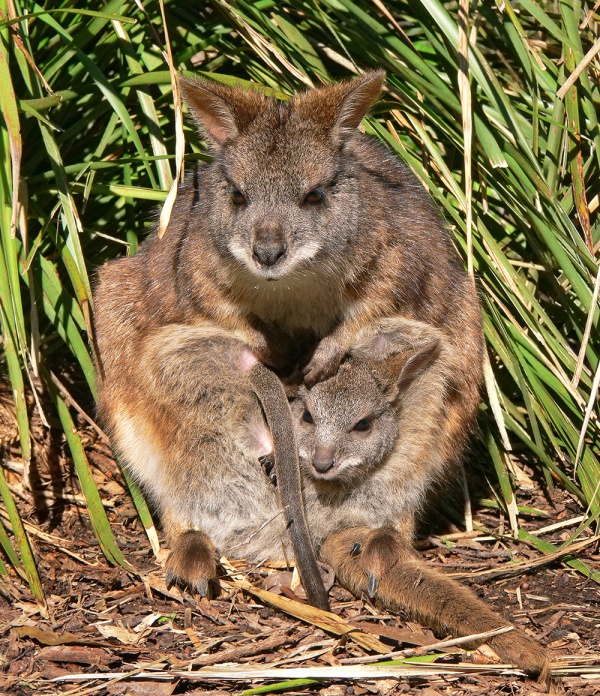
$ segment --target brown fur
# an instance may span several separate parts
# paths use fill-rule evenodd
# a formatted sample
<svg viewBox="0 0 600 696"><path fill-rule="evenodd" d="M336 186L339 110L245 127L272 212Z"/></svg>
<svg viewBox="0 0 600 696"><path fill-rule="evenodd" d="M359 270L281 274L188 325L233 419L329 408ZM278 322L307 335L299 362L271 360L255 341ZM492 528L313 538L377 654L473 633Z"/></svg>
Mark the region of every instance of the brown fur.
<svg viewBox="0 0 600 696"><path fill-rule="evenodd" d="M442 632L460 635L485 632L508 624L468 591L420 562L411 547L414 521L420 509L424 495L431 483L451 474L436 445L438 414L453 376L447 371L445 338L432 327L415 322L387 319L364 331L335 376L308 389L302 387L292 405L304 478L304 498L313 535L320 548L320 559L332 565L340 582L357 595L365 593L389 610L405 609L412 617ZM505 659L516 664L532 674L547 673L546 651L523 632L516 630L489 640L491 645Z"/></svg>
<svg viewBox="0 0 600 696"><path fill-rule="evenodd" d="M203 596L208 595L208 585L210 580L216 577L218 556L217 551L207 535L198 530L186 529L177 534L175 533L172 525L170 529L173 538L171 551L167 560L165 578L168 588L174 583L190 589Z"/></svg>
<svg viewBox="0 0 600 696"><path fill-rule="evenodd" d="M511 624L496 614L470 592L451 579L426 566L413 552L408 541L393 530L356 527L333 533L321 547L321 559L333 567L339 580L356 595L368 594L373 585L372 575L377 574L376 602L379 606L392 611L404 610L413 618L441 633L461 636L482 633ZM547 651L522 631L515 629L487 640L488 644L505 660L518 666L531 675L546 680L549 666Z"/></svg>

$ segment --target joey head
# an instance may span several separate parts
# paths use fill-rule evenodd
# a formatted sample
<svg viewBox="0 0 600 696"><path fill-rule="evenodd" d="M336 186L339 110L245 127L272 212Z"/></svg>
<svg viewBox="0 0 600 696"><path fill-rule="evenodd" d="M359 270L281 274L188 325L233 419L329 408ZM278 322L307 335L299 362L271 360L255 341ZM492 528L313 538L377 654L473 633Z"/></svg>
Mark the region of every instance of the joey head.
<svg viewBox="0 0 600 696"><path fill-rule="evenodd" d="M424 335L419 346L411 345L407 339L409 331L405 329L404 344L394 344L395 353L384 361L374 359L388 337L377 336L370 350L356 348L342 364L334 377L316 384L310 389L301 387L294 411L303 410L297 425L300 457L305 475L319 482L335 481L338 486L346 486L367 478L373 469L382 466L398 440L400 427L399 416L403 401L409 393L409 384L439 356L441 341L439 332L419 326ZM414 328L414 324L401 320L401 327ZM427 418L427 414L423 413L418 417Z"/></svg>

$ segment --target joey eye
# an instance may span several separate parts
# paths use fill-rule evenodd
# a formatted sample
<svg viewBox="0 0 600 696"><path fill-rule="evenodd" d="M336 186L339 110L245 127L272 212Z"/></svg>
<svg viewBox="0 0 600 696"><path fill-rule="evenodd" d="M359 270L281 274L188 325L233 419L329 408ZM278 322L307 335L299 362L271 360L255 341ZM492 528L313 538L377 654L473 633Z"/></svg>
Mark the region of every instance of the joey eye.
<svg viewBox="0 0 600 696"><path fill-rule="evenodd" d="M323 195L320 189L314 189L306 194L304 198L304 204L314 205L319 203L323 200Z"/></svg>
<svg viewBox="0 0 600 696"><path fill-rule="evenodd" d="M305 409L303 413L302 418L303 422L307 423L308 424L313 424L314 422L313 418L310 412L306 409Z"/></svg>
<svg viewBox="0 0 600 696"><path fill-rule="evenodd" d="M246 199L244 195L238 190L234 190L231 194L231 199L233 203L237 206L240 206L246 204Z"/></svg>
<svg viewBox="0 0 600 696"><path fill-rule="evenodd" d="M371 418L363 418L356 423L353 429L354 431L363 432L370 430L372 423Z"/></svg>

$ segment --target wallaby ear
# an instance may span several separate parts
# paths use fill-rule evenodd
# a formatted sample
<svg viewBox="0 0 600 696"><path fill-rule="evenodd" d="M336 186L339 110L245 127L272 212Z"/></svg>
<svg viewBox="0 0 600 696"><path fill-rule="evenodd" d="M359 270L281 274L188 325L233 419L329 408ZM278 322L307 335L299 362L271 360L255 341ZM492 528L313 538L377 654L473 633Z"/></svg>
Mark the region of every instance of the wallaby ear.
<svg viewBox="0 0 600 696"><path fill-rule="evenodd" d="M381 70L364 72L360 77L333 85L305 92L294 97L292 104L296 112L305 118L316 121L346 137L351 136L360 123L379 94L385 77L385 72Z"/></svg>
<svg viewBox="0 0 600 696"><path fill-rule="evenodd" d="M180 85L185 101L198 125L212 143L219 147L235 136L255 119L259 112L265 108L265 97L259 93L237 87L229 87L219 84L196 79L180 79Z"/></svg>
<svg viewBox="0 0 600 696"><path fill-rule="evenodd" d="M366 360L382 361L395 354L413 353L434 340L441 341L442 335L438 329L426 323L399 317L390 317L380 319L363 329L355 338L350 348L350 354Z"/></svg>
<svg viewBox="0 0 600 696"><path fill-rule="evenodd" d="M398 317L379 319L361 332L355 339L349 351L350 355L367 361L392 400L396 400L415 378L432 364L441 352L443 343L443 334L435 327L425 323Z"/></svg>
<svg viewBox="0 0 600 696"><path fill-rule="evenodd" d="M385 72L382 70L366 72L360 77L347 84L353 87L344 97L336 122L336 126L342 130L348 131L352 131L357 128L380 93L385 77Z"/></svg>
<svg viewBox="0 0 600 696"><path fill-rule="evenodd" d="M368 360L372 372L385 391L390 402L395 403L415 379L431 365L439 355L441 348L441 340L434 336L425 342L410 348L406 347L400 352L394 352L381 361Z"/></svg>
<svg viewBox="0 0 600 696"><path fill-rule="evenodd" d="M411 381L430 366L439 355L441 348L441 343L440 339L436 337L432 337L429 341L417 347L415 351L410 354L401 369L396 383L399 391L407 387Z"/></svg>

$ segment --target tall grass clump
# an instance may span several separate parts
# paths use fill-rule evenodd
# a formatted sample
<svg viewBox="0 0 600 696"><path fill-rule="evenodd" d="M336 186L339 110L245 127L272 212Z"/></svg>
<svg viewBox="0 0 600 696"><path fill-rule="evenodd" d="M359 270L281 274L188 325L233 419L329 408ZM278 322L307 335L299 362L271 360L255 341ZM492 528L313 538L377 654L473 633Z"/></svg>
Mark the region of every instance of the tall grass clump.
<svg viewBox="0 0 600 696"><path fill-rule="evenodd" d="M251 82L279 96L381 65L388 71L387 90L364 126L410 166L444 211L466 265L479 280L488 348L486 441L514 529L519 527L511 477L516 469L510 450L529 456L548 487L560 485L580 502L590 524L600 513L599 427L596 406L600 379L598 317L600 226L598 222L600 168L599 85L600 16L594 3L575 0L498 2L367 0L212 0L203 4L124 0L73 3L0 0L0 315L3 355L2 373L11 386L23 460L31 459L31 416L43 396L59 419L87 502L91 524L109 562L127 565L105 515L73 417L75 405L55 369L67 356L92 399L94 391L91 283L95 267L118 254L133 254L154 223L151 208L165 199L176 175L181 136L175 73L195 72L226 83ZM44 602L31 549L6 479L0 472L0 494L11 523L0 527L0 542L9 565L27 580L40 602ZM203 158L203 145L187 124L187 160ZM145 525L151 525L142 498L134 491Z"/></svg>

